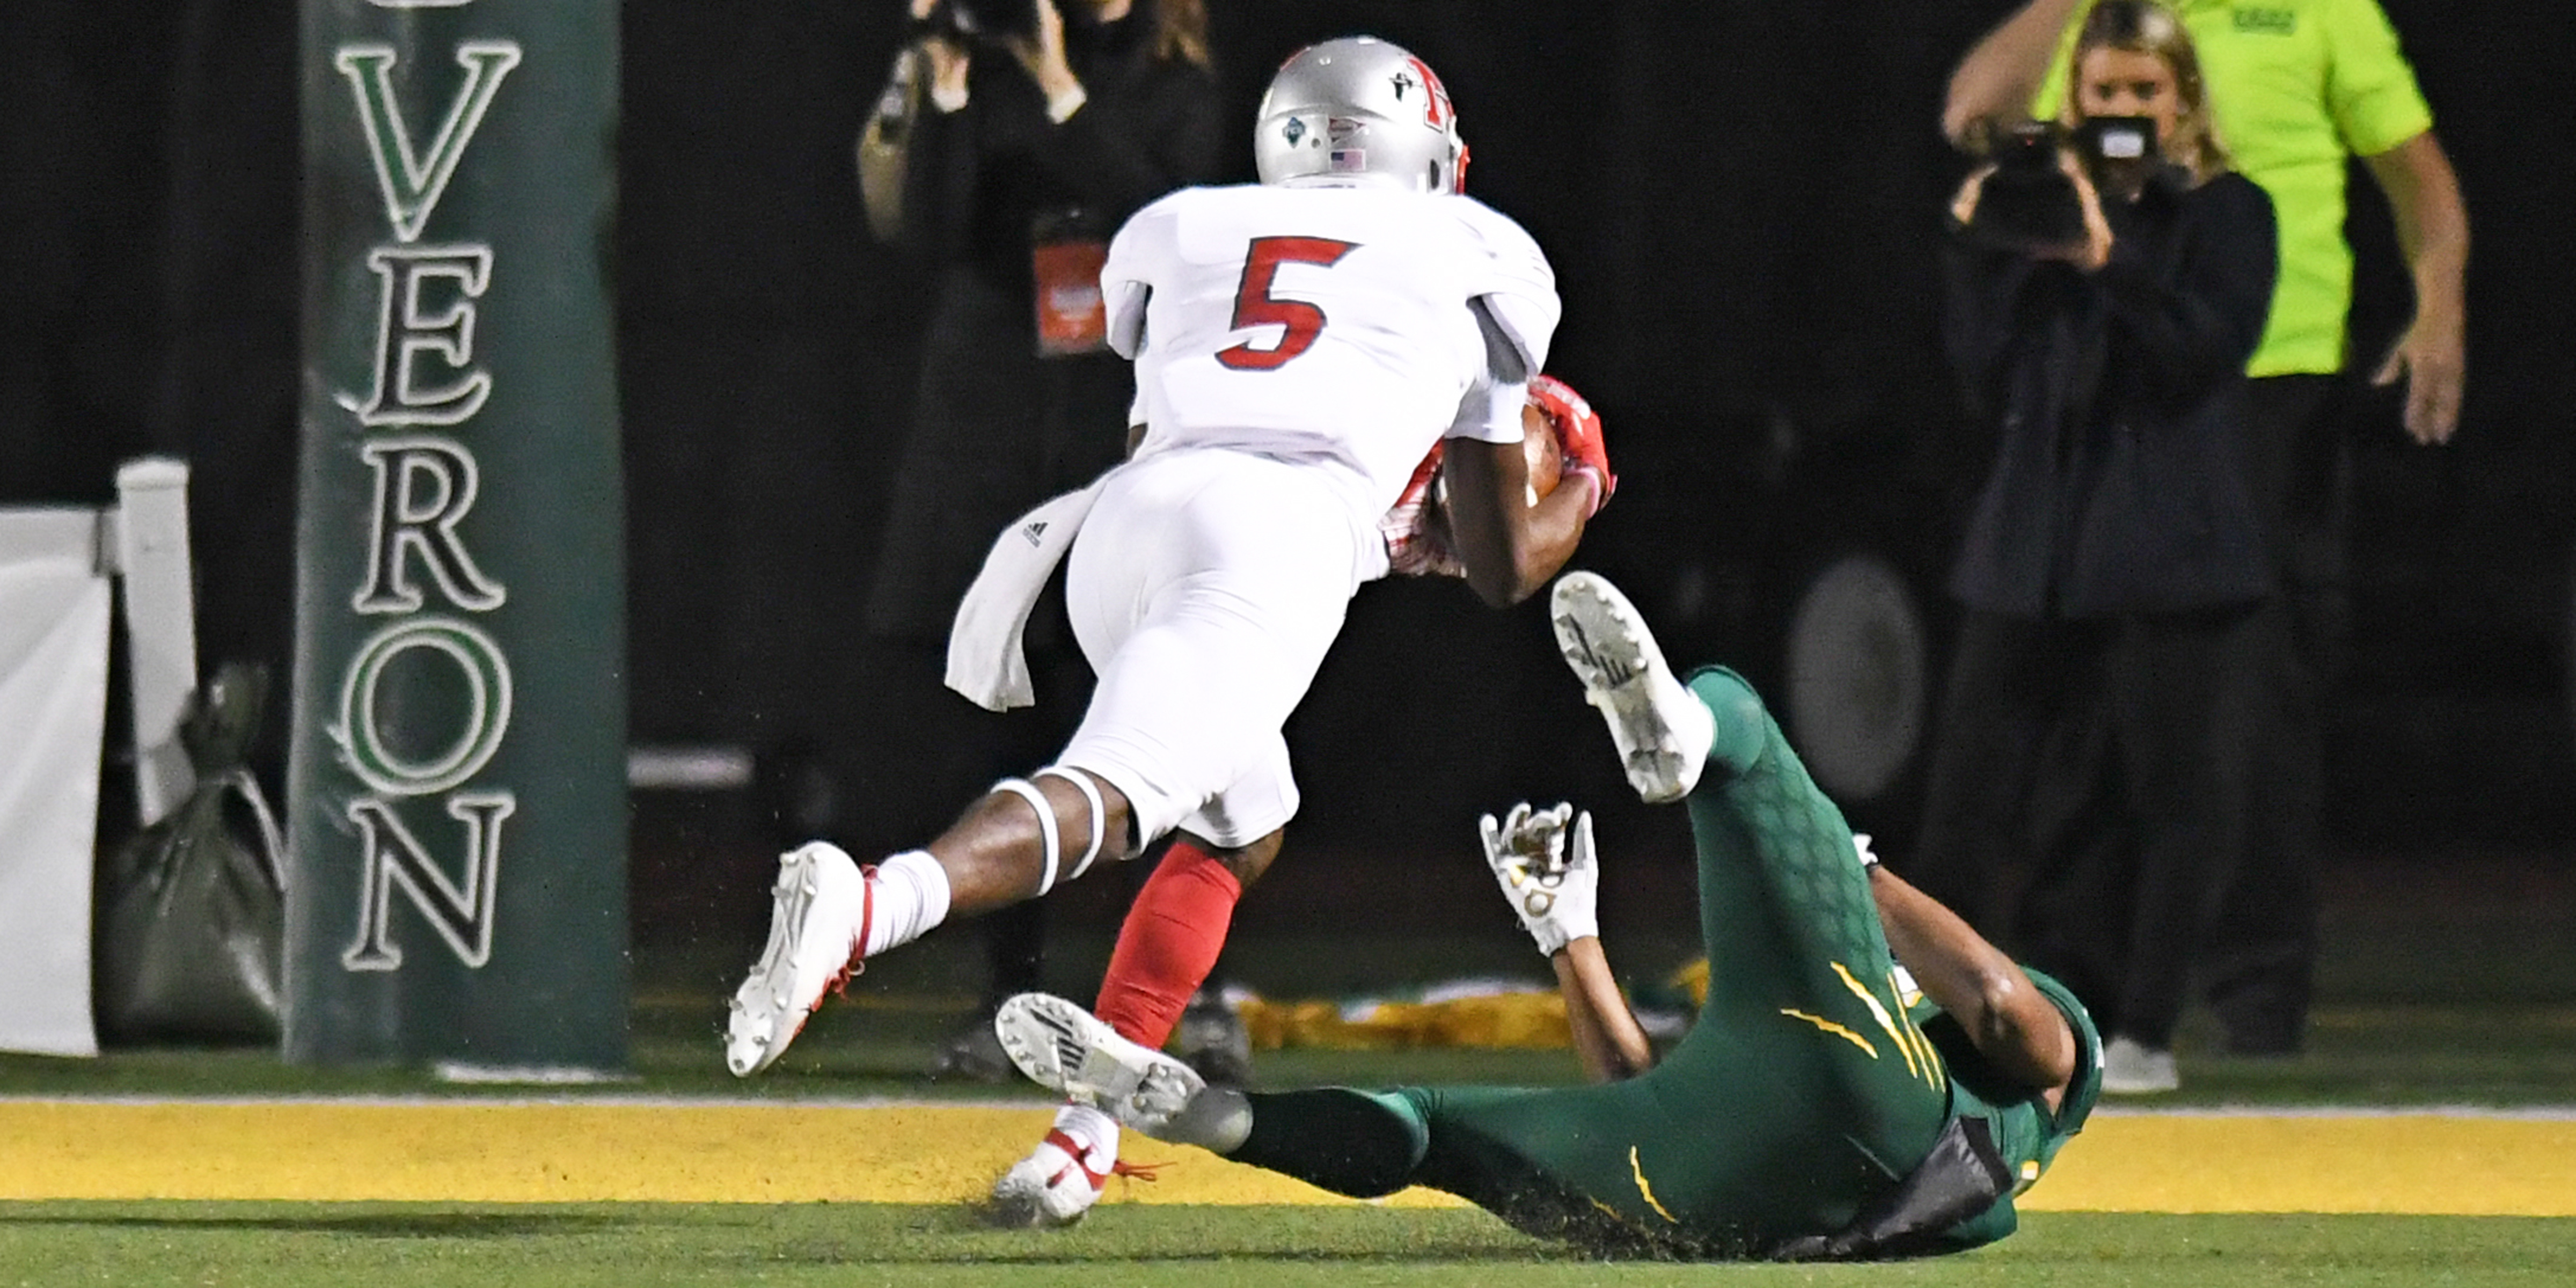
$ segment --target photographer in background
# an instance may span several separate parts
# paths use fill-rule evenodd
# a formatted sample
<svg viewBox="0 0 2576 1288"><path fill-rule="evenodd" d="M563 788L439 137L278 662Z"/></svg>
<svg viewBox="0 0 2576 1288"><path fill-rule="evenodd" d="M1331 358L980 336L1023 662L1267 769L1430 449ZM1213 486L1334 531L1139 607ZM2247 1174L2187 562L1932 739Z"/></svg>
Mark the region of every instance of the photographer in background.
<svg viewBox="0 0 2576 1288"><path fill-rule="evenodd" d="M2382 387L2404 383L2403 429L2418 444L2447 444L2457 427L2465 376L2466 272L2470 235L2463 195L2413 71L2378 0L2172 0L2202 57L2236 165L2273 197L2279 215L2281 267L2266 336L2252 357L2250 468L2290 623L2267 693L2258 753L2268 798L2252 820L2246 864L2230 886L2209 947L2210 993L2232 1055L2290 1055L2302 1046L2313 980L2324 803L2323 745L2326 705L2348 649L2347 533L2359 375ZM2057 101L2066 77L2065 43L2086 0L2029 0L1967 53L1951 79L1943 126L1958 141L1977 119ZM2356 156L2387 200L2413 291L2414 314L2384 354L2351 354L2346 325L2355 261L2345 236L2347 159Z"/></svg>
<svg viewBox="0 0 2576 1288"><path fill-rule="evenodd" d="M943 647L961 598L1002 527L1049 497L1085 485L1124 455L1133 382L1128 364L1108 350L1097 277L1110 235L1138 208L1173 189L1219 178L1224 141L1202 0L1047 0L912 0L916 29L858 143L859 172L872 232L929 260L935 283L909 439L894 474L867 622L889 663L886 684L902 701L900 757L912 758L911 800L957 800L1061 746L1082 714L1091 684L1054 595L1029 630L1032 665L1045 670L1036 712L992 716L942 688ZM1043 902L1031 901L986 921L992 968L986 1002L1039 987ZM1000 1080L1012 1075L986 1021L963 1030L942 1056L942 1072ZM915 832L946 820L871 820Z"/></svg>
<svg viewBox="0 0 2576 1288"><path fill-rule="evenodd" d="M2244 829L2249 705L2237 689L2280 622L2266 604L2274 575L2245 473L2246 361L2263 330L2277 262L2270 199L2228 168L2188 36L2169 10L2142 0L2105 0L2088 14L2078 38L2069 95L2057 122L1986 129L1995 158L1967 177L1951 209L1957 226L1946 250L1946 344L1976 418L1995 434L1995 454L1950 581L1965 609L1936 737L1923 831L1908 877L1992 931L2008 928L2028 959L2065 980L2103 1021L2106 1091L2157 1091L2177 1085L2170 1048L2215 882L2234 865ZM2027 867L2028 885L2009 917L1992 907L1997 865Z"/></svg>

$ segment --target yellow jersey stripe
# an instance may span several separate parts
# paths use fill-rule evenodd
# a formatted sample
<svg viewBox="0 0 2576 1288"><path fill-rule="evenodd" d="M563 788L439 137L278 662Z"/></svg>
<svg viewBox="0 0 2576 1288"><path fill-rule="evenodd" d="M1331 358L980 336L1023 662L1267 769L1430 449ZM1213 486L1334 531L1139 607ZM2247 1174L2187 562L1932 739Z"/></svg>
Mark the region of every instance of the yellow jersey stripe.
<svg viewBox="0 0 2576 1288"><path fill-rule="evenodd" d="M1830 962L1831 967L1851 992L1865 1004L1873 1018L1897 1046L1905 1060L1909 1073L1919 1074L1917 1056L1898 1029L1884 1005L1840 962Z"/></svg>
<svg viewBox="0 0 2576 1288"><path fill-rule="evenodd" d="M1628 1156L1635 1182L1643 1199L1654 1211L1669 1223L1679 1225L1678 1221L1657 1199L1642 1172L1638 1147L1632 1145Z"/></svg>
<svg viewBox="0 0 2576 1288"><path fill-rule="evenodd" d="M1874 1046L1866 1037L1836 1022L1793 1009L1782 1008L1781 1014L1806 1022L1825 1032L1838 1036L1852 1043L1869 1054L1874 1059L1879 1058L1879 1053Z"/></svg>

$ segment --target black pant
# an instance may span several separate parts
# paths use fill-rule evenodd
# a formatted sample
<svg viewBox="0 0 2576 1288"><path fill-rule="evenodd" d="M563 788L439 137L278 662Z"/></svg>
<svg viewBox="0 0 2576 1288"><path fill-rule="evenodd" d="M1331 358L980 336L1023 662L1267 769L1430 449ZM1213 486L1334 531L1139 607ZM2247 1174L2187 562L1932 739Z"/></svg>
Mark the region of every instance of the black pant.
<svg viewBox="0 0 2576 1288"><path fill-rule="evenodd" d="M2265 790L2250 819L2241 862L2228 879L2203 952L2209 997L2225 1028L2229 1050L2249 1054L2288 1053L2301 1045L2313 988L2324 805L2323 743L2326 705L2347 653L2349 611L2345 546L2351 469L2343 382L2337 376L2275 376L2252 381L2246 466L2276 565L2283 624L2271 647L2249 660L2248 697L2255 705L2254 774Z"/></svg>
<svg viewBox="0 0 2576 1288"><path fill-rule="evenodd" d="M951 268L940 279L940 296L926 335L910 428L893 475L866 619L871 633L944 642L960 602L994 541L1016 517L1051 497L1084 486L1124 457L1134 379L1128 364L1111 354L1045 360L1035 354L1028 292L1002 289L967 269Z"/></svg>
<svg viewBox="0 0 2576 1288"><path fill-rule="evenodd" d="M2028 960L2062 979L2094 1010L2100 1029L2156 1047L2169 1047L2185 999L2194 950L2216 904L2217 882L2235 866L2245 826L2250 708L2239 692L2279 621L2271 605L2078 621L2026 619L1970 610L1961 624L1931 763L1925 821L1906 875Z"/></svg>

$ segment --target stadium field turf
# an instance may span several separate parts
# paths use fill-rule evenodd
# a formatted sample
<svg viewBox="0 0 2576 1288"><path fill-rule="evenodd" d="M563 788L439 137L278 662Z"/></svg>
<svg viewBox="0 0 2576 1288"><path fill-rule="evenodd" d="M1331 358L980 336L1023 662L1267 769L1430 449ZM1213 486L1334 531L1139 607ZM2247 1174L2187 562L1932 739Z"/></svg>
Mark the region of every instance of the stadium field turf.
<svg viewBox="0 0 2576 1288"><path fill-rule="evenodd" d="M1444 1196L1414 1190L1385 1204L1357 1204L1200 1153L1133 1140L1131 1160L1166 1164L1156 1182L1122 1182L1079 1229L1049 1233L984 1229L965 1202L1046 1120L1045 1108L1021 1104L794 1104L689 1100L234 1100L18 1099L0 1103L0 1285L144 1284L441 1286L718 1284L1247 1286L1796 1283L2215 1285L2288 1283L2561 1285L2576 1281L2576 1115L2554 1112L2109 1113L2099 1118L2030 1199L2023 1233L1990 1250L1940 1261L1871 1267L1605 1266L1522 1236Z"/></svg>
<svg viewBox="0 0 2576 1288"><path fill-rule="evenodd" d="M1369 1207L1129 1205L1102 1210L1075 1230L1043 1234L982 1228L955 1204L656 1204L548 1205L175 1203L0 1203L0 1284L259 1285L276 1288L729 1285L925 1288L984 1284L1058 1288L1351 1288L1373 1285L1533 1288L1580 1285L1859 1284L2209 1288L2296 1283L2520 1288L2576 1283L2576 1221L2537 1218L2316 1215L2035 1213L2016 1237L1975 1253L1933 1261L1871 1266L1603 1265L1522 1237L1474 1210Z"/></svg>
<svg viewBox="0 0 2576 1288"><path fill-rule="evenodd" d="M0 1100L0 1200L934 1203L970 1199L1045 1130L1050 1111L1039 1103L776 1103L591 1098L587 1100ZM2022 1205L2027 1210L2368 1213L2576 1217L2576 1115L2560 1111L2120 1112L2100 1112ZM1120 1206L1344 1204L1305 1185L1198 1151L1130 1137L1126 1161L1163 1164L1155 1181L1124 1183ZM1457 1199L1418 1189L1392 1199L1397 1206L1457 1206Z"/></svg>
<svg viewBox="0 0 2576 1288"><path fill-rule="evenodd" d="M971 939L874 967L764 1079L732 1080L715 1057L722 1003L751 947L640 961L631 1077L599 1087L458 1086L420 1068L287 1066L269 1052L120 1050L87 1062L0 1055L0 1286L171 1284L344 1288L733 1284L1158 1288L1734 1284L2011 1285L2576 1285L2576 964L2576 897L2481 878L2474 906L2428 898L2415 880L2385 906L2331 909L2326 995L2306 1055L2237 1061L2216 1055L2204 1015L2183 1033L2184 1091L2104 1112L2029 1198L2022 1233L1990 1249L1941 1261L1858 1267L1600 1265L1517 1235L1485 1215L1421 1193L1382 1206L1344 1202L1197 1154L1138 1143L1130 1161L1174 1161L1157 1182L1120 1185L1082 1228L1049 1234L982 1229L962 1203L1024 1147L1047 1111L1035 1095L926 1079L939 1045L965 1018L953 981L979 968ZM1395 944L1246 937L1240 967L1247 981L1295 998L1529 968L1525 943L1427 944L1414 934ZM1263 1051L1264 1085L1563 1082L1576 1075L1565 1051ZM1059 990L1096 983L1100 962L1067 951ZM1641 943L1641 978L1669 968Z"/></svg>

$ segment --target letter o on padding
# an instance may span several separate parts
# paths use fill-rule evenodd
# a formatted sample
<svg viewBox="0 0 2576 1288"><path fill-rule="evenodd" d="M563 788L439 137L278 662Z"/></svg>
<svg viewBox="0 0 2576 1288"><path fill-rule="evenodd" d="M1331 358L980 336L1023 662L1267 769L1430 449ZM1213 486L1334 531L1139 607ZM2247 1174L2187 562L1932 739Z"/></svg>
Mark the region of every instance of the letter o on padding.
<svg viewBox="0 0 2576 1288"><path fill-rule="evenodd" d="M473 777L491 760L506 734L512 707L512 680L506 659L492 637L464 621L441 617L419 617L392 624L368 639L355 656L343 684L337 733L350 769L369 787L392 796L417 796L449 790ZM465 727L448 749L426 760L407 760L387 746L376 716L376 691L392 661L413 650L426 650L453 662L466 682L467 708Z"/></svg>

